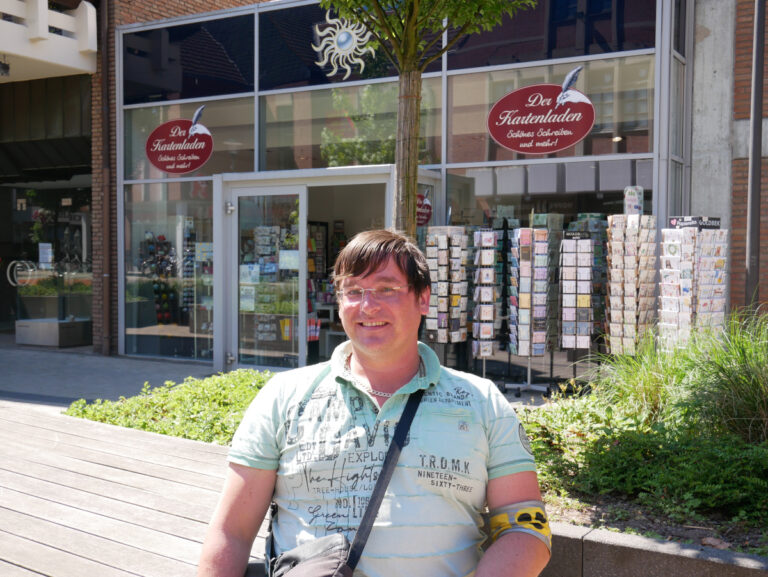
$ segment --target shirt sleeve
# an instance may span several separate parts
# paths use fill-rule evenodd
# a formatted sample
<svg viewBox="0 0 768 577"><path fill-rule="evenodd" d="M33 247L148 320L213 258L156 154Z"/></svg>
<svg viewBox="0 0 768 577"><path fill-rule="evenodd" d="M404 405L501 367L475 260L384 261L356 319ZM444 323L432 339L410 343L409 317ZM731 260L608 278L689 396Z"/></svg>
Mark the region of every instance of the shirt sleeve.
<svg viewBox="0 0 768 577"><path fill-rule="evenodd" d="M276 470L279 464L280 452L278 444L278 429L282 422L279 418L280 375L276 375L261 389L249 406L233 438L228 455L229 462L259 469Z"/></svg>
<svg viewBox="0 0 768 577"><path fill-rule="evenodd" d="M486 420L489 447L488 476L491 479L526 471L536 471L534 458L531 447L524 429L514 409L509 402L498 390L495 385L491 384L487 407L488 413Z"/></svg>

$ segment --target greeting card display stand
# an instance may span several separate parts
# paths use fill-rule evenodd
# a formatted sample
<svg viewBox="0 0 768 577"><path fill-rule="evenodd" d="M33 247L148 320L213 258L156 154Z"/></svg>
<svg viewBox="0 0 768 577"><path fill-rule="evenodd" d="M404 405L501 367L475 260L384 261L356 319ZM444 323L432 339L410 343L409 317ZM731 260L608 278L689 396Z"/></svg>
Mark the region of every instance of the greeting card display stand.
<svg viewBox="0 0 768 577"><path fill-rule="evenodd" d="M466 276L467 252L467 238L464 227L456 226L444 226L440 227L429 227L426 236L426 257L432 280L430 301L425 323L425 327L428 340L438 344L459 343L467 340L468 281Z"/></svg>
<svg viewBox="0 0 768 577"><path fill-rule="evenodd" d="M474 357L482 359L483 368L482 373L485 378L486 371L486 359L493 355L496 332L495 320L497 320L496 307L497 294L496 285L497 236L495 231L488 229L480 229L474 232L474 286L473 299L474 303L473 316L473 335L472 352Z"/></svg>
<svg viewBox="0 0 768 577"><path fill-rule="evenodd" d="M547 314L549 277L548 262L549 258L548 232L547 228L520 228L515 231L515 238L519 251L518 322L518 356L527 357L527 381L522 384L506 384L505 389L515 389L515 395L519 397L523 390L539 390L543 392L549 392L549 385L532 385L531 368L532 356L542 356L546 353L548 321Z"/></svg>
<svg viewBox="0 0 768 577"><path fill-rule="evenodd" d="M651 215L630 214L609 216L608 242L609 276L609 290L606 298L608 314L608 344L610 354L635 354L636 346L642 335L654 325L656 312L656 217Z"/></svg>
<svg viewBox="0 0 768 577"><path fill-rule="evenodd" d="M593 245L590 232L566 231L561 245L560 262L560 283L562 291L561 310L562 319L561 332L561 345L563 349L589 350L591 346L591 336L593 324L592 279Z"/></svg>
<svg viewBox="0 0 768 577"><path fill-rule="evenodd" d="M671 228L662 229L661 262L659 293L659 346L667 350L687 344L694 329L712 330L723 327L725 322L727 274L728 231L720 228L720 219L705 217L671 217L669 223Z"/></svg>

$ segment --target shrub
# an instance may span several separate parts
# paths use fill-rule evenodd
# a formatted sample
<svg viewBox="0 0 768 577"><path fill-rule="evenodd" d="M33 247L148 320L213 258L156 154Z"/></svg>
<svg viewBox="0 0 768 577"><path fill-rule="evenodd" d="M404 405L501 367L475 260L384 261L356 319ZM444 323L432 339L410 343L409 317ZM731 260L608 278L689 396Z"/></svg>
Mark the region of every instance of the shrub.
<svg viewBox="0 0 768 577"><path fill-rule="evenodd" d="M89 405L83 398L75 402L67 409L66 414L87 419L201 441L226 445L230 442L245 410L260 389L273 375L268 372L258 372L247 368L200 379L189 377L180 385L168 380L163 386L151 389L147 382L138 396L128 398L122 397L117 401L97 400Z"/></svg>
<svg viewBox="0 0 768 577"><path fill-rule="evenodd" d="M686 411L685 395L687 390L685 384L697 362L690 349L684 348L673 351L665 351L656 346L654 333L648 330L638 344L635 355L599 355L589 360L597 363L596 367L586 372L581 378L605 407L612 407L649 427L655 423L684 422L687 416Z"/></svg>
<svg viewBox="0 0 768 577"><path fill-rule="evenodd" d="M768 441L768 313L757 311L741 311L731 314L724 332L706 335L696 340L696 362L695 381L691 383L689 404L694 410L703 429L715 434L735 434L747 442L764 443Z"/></svg>

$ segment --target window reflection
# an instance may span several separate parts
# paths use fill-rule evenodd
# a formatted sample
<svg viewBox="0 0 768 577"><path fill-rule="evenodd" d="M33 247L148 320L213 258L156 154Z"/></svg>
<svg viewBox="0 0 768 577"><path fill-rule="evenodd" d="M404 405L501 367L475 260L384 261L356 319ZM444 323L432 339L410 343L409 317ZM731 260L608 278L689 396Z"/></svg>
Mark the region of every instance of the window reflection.
<svg viewBox="0 0 768 577"><path fill-rule="evenodd" d="M595 106L596 120L593 129L585 139L573 147L549 156L559 157L621 153L645 153L651 151L653 118L653 72L654 60L652 56L639 56L627 58L586 62L575 87L587 95ZM560 84L573 67L573 63L538 67L450 76L448 83L448 162L479 162L542 157L515 153L500 146L488 134L486 121L488 113L495 102L507 94L522 87L542 83Z"/></svg>
<svg viewBox="0 0 768 577"><path fill-rule="evenodd" d="M198 170L183 176L205 176L225 172L249 172L254 170L254 114L252 97L231 100L204 102L205 106L200 122L212 133L214 149L210 159ZM147 160L145 148L147 139L155 128L168 121L182 118L191 119L197 109L201 106L201 102L194 102L125 110L125 178L130 180L162 178L168 175L154 166Z"/></svg>
<svg viewBox="0 0 768 577"><path fill-rule="evenodd" d="M127 354L153 355L212 360L213 321L212 183L208 181L127 185L125 188L125 349Z"/></svg>
<svg viewBox="0 0 768 577"><path fill-rule="evenodd" d="M515 218L519 218L522 226L529 226L530 212L563 214L565 226L585 213L612 214L623 212L623 192L625 187L637 185L644 187L645 212L650 215L652 204L652 160L622 160L535 164L488 168L452 169L448 171L447 181L448 202L452 225L491 226L498 206L513 207Z"/></svg>
<svg viewBox="0 0 768 577"><path fill-rule="evenodd" d="M193 24L182 25L127 34L123 35L124 104L195 98L206 96L252 92L254 88L253 72L254 68L254 16L247 15L231 18L221 18Z"/></svg>
<svg viewBox="0 0 768 577"><path fill-rule="evenodd" d="M489 31L463 38L449 54L447 66L450 70L524 62L650 48L655 47L656 0L540 0L535 8L518 12L512 19L505 17L501 25Z"/></svg>
<svg viewBox="0 0 768 577"><path fill-rule="evenodd" d="M260 169L275 170L393 163L394 157L397 117L398 87L394 82L364 86L346 87L262 96L260 117L262 122ZM440 80L435 77L423 80L421 128L420 164L440 163Z"/></svg>

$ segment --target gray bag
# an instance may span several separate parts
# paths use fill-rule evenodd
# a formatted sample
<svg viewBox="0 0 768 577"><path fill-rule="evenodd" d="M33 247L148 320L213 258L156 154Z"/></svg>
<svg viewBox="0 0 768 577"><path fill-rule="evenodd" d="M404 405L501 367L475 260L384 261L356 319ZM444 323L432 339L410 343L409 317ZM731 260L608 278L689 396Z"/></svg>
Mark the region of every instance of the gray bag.
<svg viewBox="0 0 768 577"><path fill-rule="evenodd" d="M343 534L337 533L314 540L285 552L273 560L270 575L274 577L351 577L354 570L347 565L350 548L350 544L348 540Z"/></svg>

